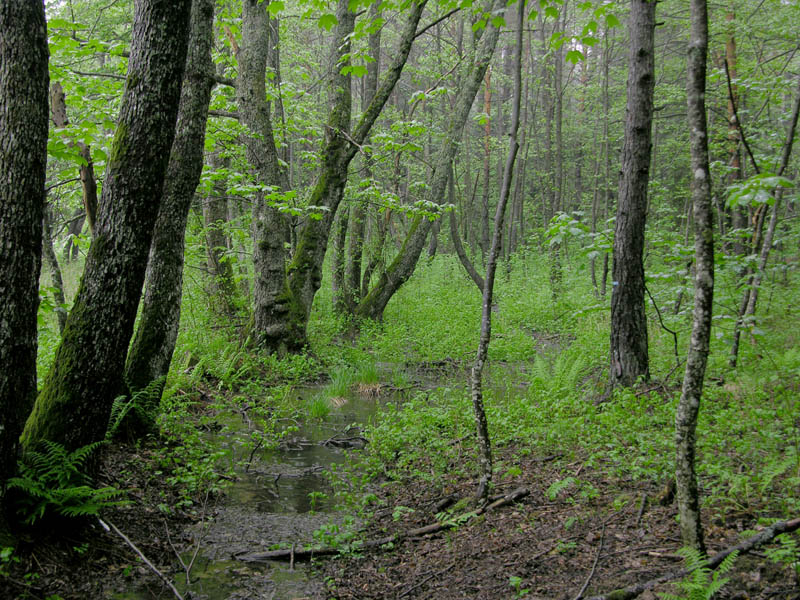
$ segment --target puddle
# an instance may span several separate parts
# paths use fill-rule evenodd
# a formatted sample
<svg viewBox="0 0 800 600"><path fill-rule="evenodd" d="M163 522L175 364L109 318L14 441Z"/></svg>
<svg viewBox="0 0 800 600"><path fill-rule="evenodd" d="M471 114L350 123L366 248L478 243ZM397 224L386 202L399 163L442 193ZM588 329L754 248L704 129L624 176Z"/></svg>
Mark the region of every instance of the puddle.
<svg viewBox="0 0 800 600"><path fill-rule="evenodd" d="M172 542L190 548L181 556L185 564L191 563L199 540L199 545L191 571L191 584L187 586L180 564L170 575L179 591L185 598L215 600L258 599L305 599L325 597L324 583L314 579L309 565L301 563L291 566L284 562L246 563L235 560L237 554L270 550L280 543L286 547L314 542L312 533L329 523L342 524L345 515L335 511L326 496L312 497L313 491L328 495L331 491L323 473L333 464L343 462L345 449L364 445L357 424L365 424L378 411L378 403L390 399L399 400L398 396L382 395L380 400L353 392L336 402L326 416L301 425L275 450L260 450L253 453L253 460L248 471L242 466L251 452L245 444L251 440L247 420L237 413L219 417L221 432L211 434L220 449L230 449L237 461L236 481L228 487L210 523L194 525ZM149 590L141 589L114 596L119 600L140 600L154 598ZM322 387L298 390L300 404L321 393Z"/></svg>

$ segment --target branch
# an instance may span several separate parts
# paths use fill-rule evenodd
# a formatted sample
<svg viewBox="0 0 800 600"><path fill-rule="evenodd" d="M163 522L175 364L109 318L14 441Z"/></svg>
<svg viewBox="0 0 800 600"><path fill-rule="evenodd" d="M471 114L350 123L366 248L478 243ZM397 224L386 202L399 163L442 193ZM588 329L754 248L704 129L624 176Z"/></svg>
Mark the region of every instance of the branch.
<svg viewBox="0 0 800 600"><path fill-rule="evenodd" d="M437 19L417 32L414 39L422 35L430 29L448 18L460 10L460 7L452 10L447 13L443 16Z"/></svg>
<svg viewBox="0 0 800 600"><path fill-rule="evenodd" d="M72 70L72 73L78 75L94 77L100 77L116 79L126 81L126 77L121 75L109 73L91 72L86 72L82 71Z"/></svg>
<svg viewBox="0 0 800 600"><path fill-rule="evenodd" d="M789 533L800 529L800 518L788 521L784 521L776 523L737 545L722 551L710 558L703 566L713 570L717 568L727 556L734 552L745 554L771 541L776 537L784 533ZM606 594L591 597L587 600L631 600L661 584L683 578L692 573L694 569L683 569L673 571L646 582L618 589Z"/></svg>
<svg viewBox="0 0 800 600"><path fill-rule="evenodd" d="M429 535L456 527L473 518L491 510L517 501L529 495L530 491L525 488L519 488L486 506L443 522L438 522L382 538L363 542L356 548L359 550L379 548L388 544L395 544L406 539ZM278 560L309 560L313 557L336 555L342 551L342 547L329 547L298 549L294 545L290 548L235 556L238 560L246 562L260 562Z"/></svg>
<svg viewBox="0 0 800 600"><path fill-rule="evenodd" d="M208 113L210 116L223 117L229 118L237 120L240 118L238 112L234 112L219 110L209 110Z"/></svg>
<svg viewBox="0 0 800 600"><path fill-rule="evenodd" d="M737 128L740 134L742 142L746 149L757 174L761 172L756 162L747 140L739 118L735 98L733 92L727 59L723 63L726 76L729 98L733 110Z"/></svg>
<svg viewBox="0 0 800 600"><path fill-rule="evenodd" d="M128 537L123 533L109 520L108 524L98 517L98 521L104 530L108 531L112 530L123 539L126 543L143 561L170 589L178 600L184 600L181 595L169 579L151 563L148 559Z"/></svg>
<svg viewBox="0 0 800 600"><path fill-rule="evenodd" d="M217 84L221 85L225 85L231 87L236 88L236 80L227 77L221 76L215 73L211 73L207 76Z"/></svg>

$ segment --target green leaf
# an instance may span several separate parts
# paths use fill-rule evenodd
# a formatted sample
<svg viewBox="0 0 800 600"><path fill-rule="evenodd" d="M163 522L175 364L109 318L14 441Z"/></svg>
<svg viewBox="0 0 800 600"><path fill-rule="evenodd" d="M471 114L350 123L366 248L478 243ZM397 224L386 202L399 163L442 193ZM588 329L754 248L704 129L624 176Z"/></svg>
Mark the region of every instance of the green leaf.
<svg viewBox="0 0 800 600"><path fill-rule="evenodd" d="M285 3L281 0L270 0L270 1L267 7L267 11L274 17L278 15L285 7Z"/></svg>
<svg viewBox="0 0 800 600"><path fill-rule="evenodd" d="M610 29L615 28L620 26L620 22L617 17L613 14L607 14L606 17L606 27Z"/></svg>
<svg viewBox="0 0 800 600"><path fill-rule="evenodd" d="M591 36L586 36L581 39L581 43L585 45L590 47L594 46L599 42L598 38Z"/></svg>
<svg viewBox="0 0 800 600"><path fill-rule="evenodd" d="M580 51L576 50L571 50L566 53L565 59L567 62L571 62L572 64L576 64L581 61L584 57Z"/></svg>
<svg viewBox="0 0 800 600"><path fill-rule="evenodd" d="M491 22L494 27L498 29L506 25L504 17L501 14L500 16L496 16L492 18Z"/></svg>
<svg viewBox="0 0 800 600"><path fill-rule="evenodd" d="M323 28L328 31L338 24L338 21L334 14L324 14L318 18L318 23L319 27Z"/></svg>
<svg viewBox="0 0 800 600"><path fill-rule="evenodd" d="M559 10L553 6L549 6L545 8L545 17L549 17L555 19L559 18Z"/></svg>

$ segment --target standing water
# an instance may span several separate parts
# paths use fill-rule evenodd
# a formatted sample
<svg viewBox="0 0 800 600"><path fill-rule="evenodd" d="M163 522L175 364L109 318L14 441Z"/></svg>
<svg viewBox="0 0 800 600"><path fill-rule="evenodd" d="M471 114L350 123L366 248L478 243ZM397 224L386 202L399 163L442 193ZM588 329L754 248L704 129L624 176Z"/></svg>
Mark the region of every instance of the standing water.
<svg viewBox="0 0 800 600"><path fill-rule="evenodd" d="M236 560L235 556L284 547L307 545L314 542L313 533L327 524L342 524L346 515L335 511L327 496L331 490L323 473L333 464L344 461L344 449L362 447L366 441L361 437L358 425L366 423L377 410L377 399L351 392L346 398L341 398L326 416L299 425L297 431L284 439L278 449L254 453L252 463L246 468L243 461L236 461L236 480L226 489L211 521L197 523L185 533L184 539L194 541L192 548L181 556L185 565L193 562L188 586L180 565L173 576L177 590L187 598L214 600L274 599L287 600L326 597L323 582L313 578L308 564L283 562L247 563ZM247 458L246 444L250 442L250 429L246 418L235 414L216 419L223 425L221 432L215 434L214 442L234 456ZM120 600L152 598L151 592L140 590L117 596ZM320 394L321 388L302 389L300 401Z"/></svg>

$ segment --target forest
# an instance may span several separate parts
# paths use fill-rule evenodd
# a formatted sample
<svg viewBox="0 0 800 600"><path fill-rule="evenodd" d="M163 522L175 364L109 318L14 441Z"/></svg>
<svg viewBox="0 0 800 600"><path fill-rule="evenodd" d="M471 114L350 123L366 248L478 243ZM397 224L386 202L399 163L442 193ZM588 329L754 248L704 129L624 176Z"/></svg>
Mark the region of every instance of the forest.
<svg viewBox="0 0 800 600"><path fill-rule="evenodd" d="M800 599L800 230L796 141L800 108L800 2L796 0L0 0L0 599L258 599Z"/></svg>

